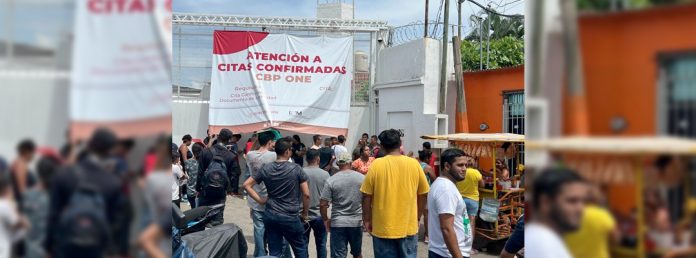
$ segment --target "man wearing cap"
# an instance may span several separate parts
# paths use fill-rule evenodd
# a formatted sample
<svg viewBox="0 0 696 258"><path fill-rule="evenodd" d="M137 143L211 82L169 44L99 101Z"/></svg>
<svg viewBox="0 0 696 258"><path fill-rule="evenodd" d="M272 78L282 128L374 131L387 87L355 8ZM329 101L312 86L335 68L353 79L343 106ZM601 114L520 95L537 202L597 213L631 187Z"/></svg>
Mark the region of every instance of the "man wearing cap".
<svg viewBox="0 0 696 258"><path fill-rule="evenodd" d="M347 245L350 244L352 257L361 257L362 231L362 204L361 206L362 195L360 188L365 177L364 175L351 169L352 158L350 153L345 152L340 154L336 162L340 170L328 179L322 189L320 207L321 215L327 230L331 235L331 257L346 257L347 253ZM330 220L327 211L330 204L332 207Z"/></svg>
<svg viewBox="0 0 696 258"><path fill-rule="evenodd" d="M230 145L233 135L232 131L225 128L220 131L217 137L217 142L209 148L202 151L200 159L199 170L199 177L201 178L205 177L205 173L212 161L215 155L221 156L225 165L228 185L226 188L228 194L232 194L233 192L231 183L229 183L238 169L239 165L236 161L236 154L227 149L226 145ZM222 198L209 198L205 196L199 196L199 206L207 206L219 204L224 204L226 200L226 196ZM215 226L223 223L223 212L221 212L211 221L211 225ZM197 192L201 193L203 189L203 180L198 180L196 188Z"/></svg>

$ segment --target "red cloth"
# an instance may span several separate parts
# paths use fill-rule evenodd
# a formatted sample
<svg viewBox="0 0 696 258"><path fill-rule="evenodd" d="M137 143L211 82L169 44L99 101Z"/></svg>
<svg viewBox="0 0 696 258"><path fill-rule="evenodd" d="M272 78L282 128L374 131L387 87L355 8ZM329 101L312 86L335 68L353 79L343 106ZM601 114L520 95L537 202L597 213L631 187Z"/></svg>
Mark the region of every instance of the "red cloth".
<svg viewBox="0 0 696 258"><path fill-rule="evenodd" d="M157 157L155 153L149 153L145 156L144 165L144 172L145 176L149 175L154 169L157 162Z"/></svg>
<svg viewBox="0 0 696 258"><path fill-rule="evenodd" d="M248 152L248 150L249 152L251 148L253 143L250 141L249 140L246 144L246 149L245 147L244 153L247 154Z"/></svg>

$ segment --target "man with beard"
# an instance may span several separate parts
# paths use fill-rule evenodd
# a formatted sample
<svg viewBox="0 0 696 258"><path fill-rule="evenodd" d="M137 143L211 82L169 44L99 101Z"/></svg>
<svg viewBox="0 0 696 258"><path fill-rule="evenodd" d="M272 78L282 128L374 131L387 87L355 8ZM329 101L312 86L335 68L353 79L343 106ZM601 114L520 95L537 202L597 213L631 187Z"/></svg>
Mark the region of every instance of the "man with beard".
<svg viewBox="0 0 696 258"><path fill-rule="evenodd" d="M428 227L430 231L429 254L430 258L452 257L456 258L469 257L472 249L473 239L473 232L470 219L467 213L466 205L457 188L456 183L465 179L465 176L468 172L466 166L467 157L463 151L459 149L448 149L441 154L441 166L443 170L439 177L432 183L427 202L429 214L427 219Z"/></svg>
<svg viewBox="0 0 696 258"><path fill-rule="evenodd" d="M568 258L572 257L564 243L561 235L572 232L579 228L588 192L587 186L579 175L570 169L553 168L544 170L536 176L532 189L533 217L529 224L525 225L525 256L539 258Z"/></svg>

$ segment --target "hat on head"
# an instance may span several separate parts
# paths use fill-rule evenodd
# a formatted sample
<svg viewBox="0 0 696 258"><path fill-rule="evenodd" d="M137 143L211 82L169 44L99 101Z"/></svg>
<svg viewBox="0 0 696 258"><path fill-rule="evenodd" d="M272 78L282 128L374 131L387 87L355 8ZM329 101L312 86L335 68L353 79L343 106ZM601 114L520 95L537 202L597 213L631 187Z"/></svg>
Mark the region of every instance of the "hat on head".
<svg viewBox="0 0 696 258"><path fill-rule="evenodd" d="M342 152L337 158L337 165L342 165L349 164L352 162L352 158L351 154L347 152Z"/></svg>

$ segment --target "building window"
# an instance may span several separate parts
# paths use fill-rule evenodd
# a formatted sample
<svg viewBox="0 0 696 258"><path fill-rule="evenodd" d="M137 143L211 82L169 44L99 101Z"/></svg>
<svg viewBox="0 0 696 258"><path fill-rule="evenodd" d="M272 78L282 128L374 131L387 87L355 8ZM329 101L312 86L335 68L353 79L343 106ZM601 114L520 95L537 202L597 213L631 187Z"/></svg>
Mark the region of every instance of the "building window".
<svg viewBox="0 0 696 258"><path fill-rule="evenodd" d="M660 94L658 99L660 106L658 116L661 117L659 121L660 133L672 136L688 138L696 138L696 54L681 54L662 59L660 74L661 77L658 85ZM686 187L692 191L687 193L690 197L685 196L684 185L667 187L664 197L666 199L672 220L676 220L684 214L683 205L685 198L692 198L696 196L696 188L692 187ZM696 164L696 159L691 158L686 165L688 180L687 184L692 186L696 185Z"/></svg>
<svg viewBox="0 0 696 258"><path fill-rule="evenodd" d="M514 92L505 92L503 95L503 128L505 133L524 134L525 105L524 104L524 91L516 91Z"/></svg>
<svg viewBox="0 0 696 258"><path fill-rule="evenodd" d="M512 91L503 93L503 132L508 133L520 134L524 135L525 131L525 114L524 91ZM510 159L506 160L506 163L513 175L517 175L517 170L518 162L524 165L524 146L521 144L516 144L517 152L517 159Z"/></svg>
<svg viewBox="0 0 696 258"><path fill-rule="evenodd" d="M675 58L663 63L663 76L663 80L665 89L666 103L666 123L667 135L696 138L696 55L693 55L679 58Z"/></svg>

